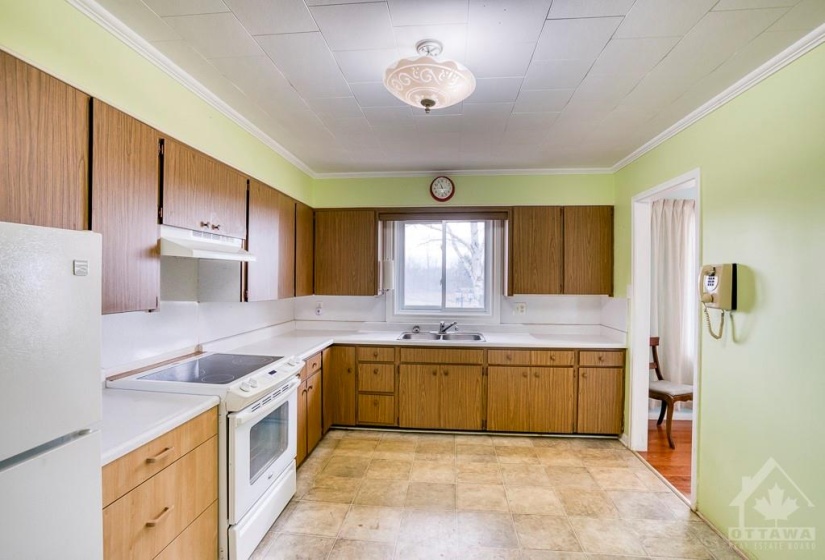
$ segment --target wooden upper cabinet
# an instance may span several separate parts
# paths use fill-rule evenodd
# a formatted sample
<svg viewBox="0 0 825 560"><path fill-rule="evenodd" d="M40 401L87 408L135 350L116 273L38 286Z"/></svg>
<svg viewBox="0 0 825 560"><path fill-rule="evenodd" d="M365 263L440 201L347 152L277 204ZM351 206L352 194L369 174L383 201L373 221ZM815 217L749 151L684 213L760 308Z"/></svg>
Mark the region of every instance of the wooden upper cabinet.
<svg viewBox="0 0 825 560"><path fill-rule="evenodd" d="M12 222L58 228L82 230L89 228L89 187L88 182L90 97L55 78L5 53L0 50L0 221Z"/></svg>
<svg viewBox="0 0 825 560"><path fill-rule="evenodd" d="M314 216L312 208L298 201L296 205L295 230L295 297L313 295L314 228Z"/></svg>
<svg viewBox="0 0 825 560"><path fill-rule="evenodd" d="M296 201L279 192L279 262L278 285L278 299L295 297L295 281L296 233L295 229L296 223Z"/></svg>
<svg viewBox="0 0 825 560"><path fill-rule="evenodd" d="M377 273L378 259L377 249L378 243L377 215L373 210L324 210L315 212L315 295L375 295L378 291L378 277Z"/></svg>
<svg viewBox="0 0 825 560"><path fill-rule="evenodd" d="M262 183L250 180L248 249L257 259L248 263L247 276L247 301L260 301L294 297L295 217L294 200Z"/></svg>
<svg viewBox="0 0 825 560"><path fill-rule="evenodd" d="M102 310L103 314L157 309L160 283L158 235L159 171L159 136L156 130L96 99L93 103L93 148L92 229L102 235L103 264L102 269Z"/></svg>
<svg viewBox="0 0 825 560"><path fill-rule="evenodd" d="M508 286L508 294L562 294L562 270L563 224L561 207L534 206L536 207L513 207L509 226L510 276Z"/></svg>
<svg viewBox="0 0 825 560"><path fill-rule="evenodd" d="M613 206L577 206L564 208L564 294L600 294L613 295Z"/></svg>
<svg viewBox="0 0 825 560"><path fill-rule="evenodd" d="M230 167L172 139L165 139L163 162L163 224L240 238L246 238L246 220L247 178Z"/></svg>

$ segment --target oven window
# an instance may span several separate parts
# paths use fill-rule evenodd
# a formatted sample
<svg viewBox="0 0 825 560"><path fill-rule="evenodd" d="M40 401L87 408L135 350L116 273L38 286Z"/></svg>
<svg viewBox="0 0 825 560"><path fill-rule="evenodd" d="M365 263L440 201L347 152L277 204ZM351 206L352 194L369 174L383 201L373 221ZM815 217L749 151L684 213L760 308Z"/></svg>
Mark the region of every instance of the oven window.
<svg viewBox="0 0 825 560"><path fill-rule="evenodd" d="M288 444L288 433L289 403L287 402L262 419L250 429L250 484L254 483L264 471L286 451Z"/></svg>

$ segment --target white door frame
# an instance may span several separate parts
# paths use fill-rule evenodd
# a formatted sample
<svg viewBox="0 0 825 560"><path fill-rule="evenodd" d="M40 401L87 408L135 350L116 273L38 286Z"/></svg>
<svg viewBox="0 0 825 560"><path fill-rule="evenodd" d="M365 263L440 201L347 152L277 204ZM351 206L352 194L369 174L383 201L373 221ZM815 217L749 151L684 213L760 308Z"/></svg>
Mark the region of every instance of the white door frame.
<svg viewBox="0 0 825 560"><path fill-rule="evenodd" d="M629 347L631 379L630 388L629 441L631 450L646 451L648 444L648 404L650 351L649 347L651 302L651 202L656 199L666 198L668 193L678 191L692 185L696 190L696 250L697 271L701 256L700 170L697 168L634 196L631 201L632 241L630 320L630 343ZM691 483L691 505L695 507L699 420L698 407L694 406L692 430ZM698 402L700 369L699 341L701 325L697 318L696 325L697 330L694 369L694 402Z"/></svg>

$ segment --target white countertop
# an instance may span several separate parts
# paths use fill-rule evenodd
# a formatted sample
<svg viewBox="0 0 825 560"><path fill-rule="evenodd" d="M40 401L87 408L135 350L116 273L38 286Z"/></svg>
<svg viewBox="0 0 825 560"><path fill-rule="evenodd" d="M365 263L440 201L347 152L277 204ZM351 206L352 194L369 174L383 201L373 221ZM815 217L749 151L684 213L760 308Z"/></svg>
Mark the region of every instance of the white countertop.
<svg viewBox="0 0 825 560"><path fill-rule="evenodd" d="M108 464L217 405L219 401L218 397L194 395L123 390L105 388L102 392L102 419L101 423L102 443L102 465Z"/></svg>

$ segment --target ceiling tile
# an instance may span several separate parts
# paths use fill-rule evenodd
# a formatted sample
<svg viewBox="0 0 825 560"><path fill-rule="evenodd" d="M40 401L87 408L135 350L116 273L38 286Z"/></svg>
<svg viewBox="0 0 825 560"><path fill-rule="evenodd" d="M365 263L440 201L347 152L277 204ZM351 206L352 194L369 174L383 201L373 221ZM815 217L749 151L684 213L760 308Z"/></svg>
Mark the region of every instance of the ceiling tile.
<svg viewBox="0 0 825 560"><path fill-rule="evenodd" d="M522 77L526 74L534 48L534 43L511 43L499 44L488 42L483 42L478 44L469 44L467 65L477 78L512 77Z"/></svg>
<svg viewBox="0 0 825 560"><path fill-rule="evenodd" d="M476 88L469 100L475 103L483 103L514 102L518 96L524 78L517 77L515 78L494 78L478 79L476 82Z"/></svg>
<svg viewBox="0 0 825 560"><path fill-rule="evenodd" d="M507 130L525 130L542 129L552 125L560 113L544 112L546 113L514 113L510 115L507 125Z"/></svg>
<svg viewBox="0 0 825 560"><path fill-rule="evenodd" d="M341 118L323 118L321 119L325 126L336 136L344 136L355 133L360 133L369 132L371 128L367 120L362 115L357 117Z"/></svg>
<svg viewBox="0 0 825 560"><path fill-rule="evenodd" d="M468 0L389 0L388 2L393 26L406 26L455 23L466 23L468 19Z"/></svg>
<svg viewBox="0 0 825 560"><path fill-rule="evenodd" d="M225 0L228 6L248 31L251 35L258 35L317 31L318 28L309 10L302 0Z"/></svg>
<svg viewBox="0 0 825 560"><path fill-rule="evenodd" d="M523 87L530 90L545 89L567 89L576 88L587 73L592 64L592 60L549 60L545 61L533 61L530 65L524 80Z"/></svg>
<svg viewBox="0 0 825 560"><path fill-rule="evenodd" d="M534 43L538 38L552 0L470 0L469 15L469 34L472 41L512 42L519 43L530 42Z"/></svg>
<svg viewBox="0 0 825 560"><path fill-rule="evenodd" d="M395 47L395 40L388 8L386 3L367 3L363 4L347 4L312 7L311 11L331 51L352 50L386 49Z"/></svg>
<svg viewBox="0 0 825 560"><path fill-rule="evenodd" d="M514 108L514 112L519 113L557 112L562 110L573 95L575 89L558 89L554 90L522 90L519 95Z"/></svg>
<svg viewBox="0 0 825 560"><path fill-rule="evenodd" d="M586 59L594 59L600 53L622 21L622 17L608 17L604 18L589 18L554 20L548 20L545 24L537 45L533 60Z"/></svg>
<svg viewBox="0 0 825 560"><path fill-rule="evenodd" d="M508 127L505 132L502 138L502 144L529 144L531 145L540 143L549 135L549 128L531 129L512 129ZM548 113L554 115L556 114Z"/></svg>
<svg viewBox="0 0 825 560"><path fill-rule="evenodd" d="M372 1L370 0L305 0L306 5L310 7L315 6L323 6L345 4L350 4L363 3L366 1Z"/></svg>
<svg viewBox="0 0 825 560"><path fill-rule="evenodd" d="M406 58L419 56L416 49L416 44L425 39L434 39L442 43L443 47L441 58L456 60L466 65L467 39L467 24L445 24L443 25L421 25L398 27L394 27L396 46L399 52L399 57Z"/></svg>
<svg viewBox="0 0 825 560"><path fill-rule="evenodd" d="M298 93L281 73L268 56L264 55L249 57L228 57L209 60L221 73L235 84L249 97L260 105L271 114L307 110L309 108Z"/></svg>
<svg viewBox="0 0 825 560"><path fill-rule="evenodd" d="M389 66L399 60L400 56L396 49L381 49L379 50L345 51L338 51L333 54L344 76L348 82L369 82L383 79L385 71Z"/></svg>
<svg viewBox="0 0 825 560"><path fill-rule="evenodd" d="M191 15L225 12L229 12L229 9L222 0L142 0L150 9L160 16L168 16Z"/></svg>
<svg viewBox="0 0 825 560"><path fill-rule="evenodd" d="M614 39L609 42L604 50L599 56L591 70L591 74L630 74L639 79L650 71L676 44L680 39L676 37Z"/></svg>
<svg viewBox="0 0 825 560"><path fill-rule="evenodd" d="M614 35L618 38L657 37L681 36L687 33L701 18L705 13L713 7L717 0L637 0Z"/></svg>
<svg viewBox="0 0 825 560"><path fill-rule="evenodd" d="M411 107L371 107L362 109L364 116L373 128L380 127L391 127L401 125L414 125L413 115Z"/></svg>
<svg viewBox="0 0 825 560"><path fill-rule="evenodd" d="M720 0L713 8L714 11L739 10L778 7L789 7L794 6L800 2L800 0Z"/></svg>
<svg viewBox="0 0 825 560"><path fill-rule="evenodd" d="M570 100L568 108L576 108L588 110L598 110L613 109L634 87L639 82L639 76L629 73L621 74L589 74L583 81Z"/></svg>
<svg viewBox="0 0 825 560"><path fill-rule="evenodd" d="M787 9L745 10L716 12L710 11L700 21L671 51L660 64L666 71L693 80L697 80L711 71L782 16Z"/></svg>
<svg viewBox="0 0 825 560"><path fill-rule="evenodd" d="M430 114L428 115L420 113L413 117L416 127L420 133L425 134L425 137L431 135L436 132L445 133L458 132L462 119L462 115L440 115Z"/></svg>
<svg viewBox="0 0 825 560"><path fill-rule="evenodd" d="M232 13L228 13L166 17L164 21L206 58L210 58L234 56L252 56L261 54L260 49L253 38L249 35Z"/></svg>
<svg viewBox="0 0 825 560"><path fill-rule="evenodd" d="M340 98L331 98L313 99L308 102L310 107L320 118L326 122L326 119L334 119L357 118L363 119L363 114L360 107L354 97L344 97Z"/></svg>
<svg viewBox="0 0 825 560"><path fill-rule="evenodd" d="M769 31L779 31L796 30L808 32L825 23L825 3L821 0L803 0L793 8L771 27Z"/></svg>
<svg viewBox="0 0 825 560"><path fill-rule="evenodd" d="M352 94L337 64L320 33L309 33L257 36L257 41L284 75L304 98L322 97L346 97Z"/></svg>
<svg viewBox="0 0 825 560"><path fill-rule="evenodd" d="M118 19L126 24L144 39L150 42L179 40L181 37L166 24L157 13L153 11L143 3L132 0L99 0L99 4Z"/></svg>
<svg viewBox="0 0 825 560"><path fill-rule="evenodd" d="M554 0L547 19L559 19L580 18L614 16L622 16L626 15L636 0Z"/></svg>
<svg viewBox="0 0 825 560"><path fill-rule="evenodd" d="M382 82L366 82L362 83L350 83L350 88L353 94L362 108L375 107L410 107L401 101L388 92Z"/></svg>
<svg viewBox="0 0 825 560"><path fill-rule="evenodd" d="M683 94L695 81L691 76L672 72L660 65L642 79L636 87L619 104L629 109L658 111Z"/></svg>

